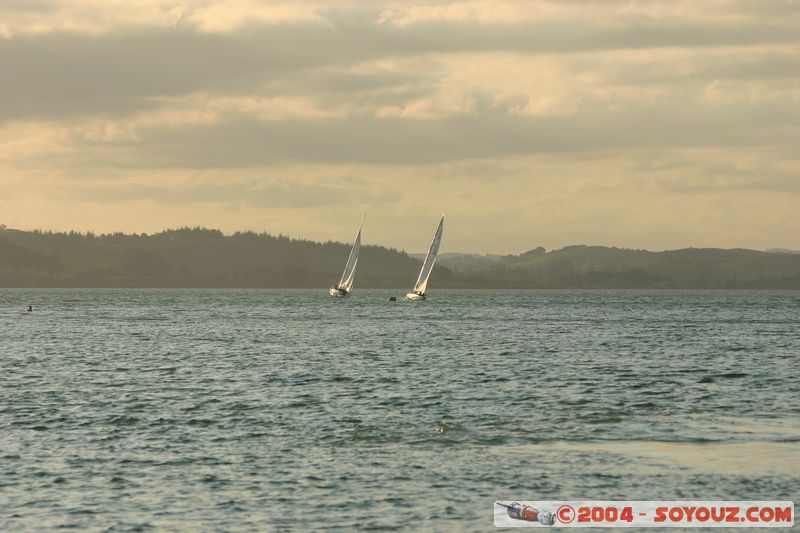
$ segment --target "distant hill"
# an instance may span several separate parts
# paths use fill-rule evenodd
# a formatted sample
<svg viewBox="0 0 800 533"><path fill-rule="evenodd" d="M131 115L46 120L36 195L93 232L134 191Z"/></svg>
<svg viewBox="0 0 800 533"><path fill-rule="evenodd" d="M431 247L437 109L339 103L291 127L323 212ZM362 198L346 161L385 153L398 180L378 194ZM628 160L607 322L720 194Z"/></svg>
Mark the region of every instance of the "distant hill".
<svg viewBox="0 0 800 533"><path fill-rule="evenodd" d="M216 229L181 228L148 235L114 233L101 235L17 230L0 228L0 287L205 287L326 288L336 281L347 258L350 245L336 242L319 243L263 233L241 232L226 236ZM800 254L774 253L741 249L688 249L659 252L595 246L571 246L549 252L540 247L518 255L442 254L433 275L430 288L754 288L800 289ZM380 246L363 246L356 279L356 287L410 288L421 265L420 257Z"/></svg>
<svg viewBox="0 0 800 533"><path fill-rule="evenodd" d="M437 260L439 265L446 265L449 269L457 270L463 274L475 274L486 270L490 270L503 260L507 256L486 254L442 253ZM412 253L410 256L421 261L425 258L426 253Z"/></svg>
<svg viewBox="0 0 800 533"><path fill-rule="evenodd" d="M745 249L694 248L657 252L610 247L578 245L547 252L542 247L514 256L501 256L499 260L488 261L482 256L457 255L452 257L443 256L440 263L454 271L455 275L474 276L478 275L521 285L529 284L544 287L601 288L773 288L800 289L800 255L767 252Z"/></svg>

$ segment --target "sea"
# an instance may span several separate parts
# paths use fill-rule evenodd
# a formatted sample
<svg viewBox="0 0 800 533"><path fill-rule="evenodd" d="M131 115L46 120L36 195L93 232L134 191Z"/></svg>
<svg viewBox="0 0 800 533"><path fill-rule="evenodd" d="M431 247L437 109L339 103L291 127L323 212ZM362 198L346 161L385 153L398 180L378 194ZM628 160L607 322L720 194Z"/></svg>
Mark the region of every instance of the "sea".
<svg viewBox="0 0 800 533"><path fill-rule="evenodd" d="M495 502L513 500L797 500L800 495L800 292L734 291L435 290L425 302L400 302L405 290L355 290L353 299L331 300L326 290L0 289L0 531L467 531L492 531Z"/></svg>

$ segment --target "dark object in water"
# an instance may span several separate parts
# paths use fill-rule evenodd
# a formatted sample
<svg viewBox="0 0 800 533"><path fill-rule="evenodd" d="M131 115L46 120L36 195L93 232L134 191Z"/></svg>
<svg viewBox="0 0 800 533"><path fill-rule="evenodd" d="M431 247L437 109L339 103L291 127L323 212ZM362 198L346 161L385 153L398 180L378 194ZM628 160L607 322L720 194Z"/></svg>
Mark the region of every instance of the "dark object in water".
<svg viewBox="0 0 800 533"><path fill-rule="evenodd" d="M397 297L392 296L387 298L388 301L393 302L397 301L396 298Z"/></svg>
<svg viewBox="0 0 800 533"><path fill-rule="evenodd" d="M33 310L33 308L31 304L29 304L27 310L28 312L32 312Z"/></svg>

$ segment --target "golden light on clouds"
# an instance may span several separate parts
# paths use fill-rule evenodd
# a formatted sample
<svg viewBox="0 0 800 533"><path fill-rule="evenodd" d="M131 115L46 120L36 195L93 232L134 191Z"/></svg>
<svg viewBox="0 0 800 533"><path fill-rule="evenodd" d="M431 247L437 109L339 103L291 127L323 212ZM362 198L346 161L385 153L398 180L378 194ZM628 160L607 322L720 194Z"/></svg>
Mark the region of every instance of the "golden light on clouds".
<svg viewBox="0 0 800 533"><path fill-rule="evenodd" d="M261 230L320 240L346 238L362 212L370 213L364 240L417 251L440 211L450 219L445 247L450 251L517 252L539 245L551 247L583 243L659 249L689 246L800 247L800 1L690 1L452 2L421 3L395 2L125 1L8 0L0 4L0 219L10 227L149 232L182 225Z"/></svg>

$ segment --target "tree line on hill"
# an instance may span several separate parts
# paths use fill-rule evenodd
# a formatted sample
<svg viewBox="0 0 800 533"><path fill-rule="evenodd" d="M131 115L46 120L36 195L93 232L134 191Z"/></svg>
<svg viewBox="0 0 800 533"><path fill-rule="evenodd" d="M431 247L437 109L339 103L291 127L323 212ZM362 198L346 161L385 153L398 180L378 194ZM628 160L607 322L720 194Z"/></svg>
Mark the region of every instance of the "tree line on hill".
<svg viewBox="0 0 800 533"><path fill-rule="evenodd" d="M175 287L262 288L325 288L337 281L349 253L350 244L331 242L322 243L248 231L226 235L212 228L179 228L152 234L101 234L70 232L26 231L0 228L0 287ZM518 255L497 256L470 254L442 254L432 277L431 288L686 288L709 289L800 289L800 254L737 249L686 249L661 252L581 245L548 252L540 247ZM420 257L381 246L363 246L356 277L357 288L403 288L411 286L421 265Z"/></svg>

